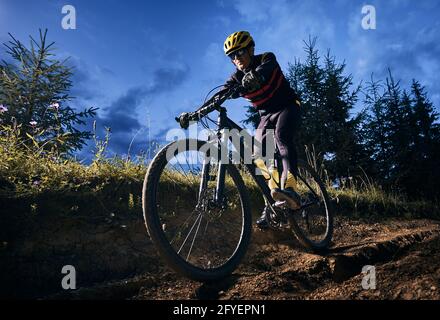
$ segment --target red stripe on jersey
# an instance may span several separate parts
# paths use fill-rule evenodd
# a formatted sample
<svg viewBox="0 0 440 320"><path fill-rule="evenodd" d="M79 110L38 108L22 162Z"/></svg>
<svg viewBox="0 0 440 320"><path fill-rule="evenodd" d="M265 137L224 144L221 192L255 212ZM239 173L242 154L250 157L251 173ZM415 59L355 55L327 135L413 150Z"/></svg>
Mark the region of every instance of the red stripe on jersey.
<svg viewBox="0 0 440 320"><path fill-rule="evenodd" d="M283 77L280 77L275 88L274 89L267 97L261 100L255 101L257 102L252 102L253 106L258 106L262 104L272 97L278 89L282 83Z"/></svg>
<svg viewBox="0 0 440 320"><path fill-rule="evenodd" d="M265 92L267 91L274 81L277 75L281 76L280 71L281 73L279 66L278 68L274 70L273 74L268 84L263 87L257 91L245 95L244 97L248 99L252 99L252 98L264 93Z"/></svg>

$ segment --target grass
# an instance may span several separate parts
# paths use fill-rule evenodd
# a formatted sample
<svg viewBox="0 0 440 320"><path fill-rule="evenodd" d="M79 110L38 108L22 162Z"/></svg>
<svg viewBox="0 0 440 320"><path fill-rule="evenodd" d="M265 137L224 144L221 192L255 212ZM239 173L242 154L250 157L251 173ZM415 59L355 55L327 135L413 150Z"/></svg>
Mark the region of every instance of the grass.
<svg viewBox="0 0 440 320"><path fill-rule="evenodd" d="M328 181L325 184L330 198L336 208L336 214L356 218L373 218L377 219L393 217L398 217L407 219L416 218L427 218L440 219L440 208L439 204L421 199L420 200L410 201L402 194L385 192L380 186L371 181L367 184L354 184L354 183L343 185L338 188L334 188ZM258 188L249 175L245 178L246 184L249 188L252 201L263 203L260 201L261 196Z"/></svg>
<svg viewBox="0 0 440 320"><path fill-rule="evenodd" d="M0 138L0 198L4 202L8 199L29 199L27 203L31 204L38 199L48 199L44 195L56 195L56 197L73 196L77 198L94 196L105 200L107 207L112 205L108 201L122 201L126 202L120 210L132 210L139 213L141 206L141 192L143 179L148 167L145 161L134 161L120 157L104 158L104 153L102 149L106 147L106 143L97 144L97 150L94 160L91 165L84 165L74 160L65 160L37 149L28 149L21 147L19 138L12 132L4 131ZM393 217L416 218L422 217L439 218L438 204L422 200L416 201L408 201L403 195L387 193L367 177L344 184L335 190L326 177L325 171L318 165L313 157L309 157L308 161L317 168L326 183L329 194L337 206L338 214L356 217ZM252 203L260 205L263 203L258 188L249 175L245 174L243 177L249 190ZM169 182L175 182L183 177L168 176Z"/></svg>
<svg viewBox="0 0 440 320"><path fill-rule="evenodd" d="M348 187L337 189L329 188L330 195L334 200L338 207L340 212L346 215L356 217L371 217L382 218L392 217L415 218L440 218L438 204L423 200L411 201L407 200L403 195L384 192L379 186L369 186L367 187Z"/></svg>

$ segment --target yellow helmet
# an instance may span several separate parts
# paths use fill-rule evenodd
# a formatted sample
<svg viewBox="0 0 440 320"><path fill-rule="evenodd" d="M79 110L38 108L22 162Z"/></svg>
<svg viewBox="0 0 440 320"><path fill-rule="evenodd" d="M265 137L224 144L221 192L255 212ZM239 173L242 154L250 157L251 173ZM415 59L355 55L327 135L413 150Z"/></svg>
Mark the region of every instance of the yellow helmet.
<svg viewBox="0 0 440 320"><path fill-rule="evenodd" d="M224 51L226 55L228 55L233 52L247 47L251 45L252 46L256 45L255 44L249 32L245 31L238 31L228 36L224 43Z"/></svg>

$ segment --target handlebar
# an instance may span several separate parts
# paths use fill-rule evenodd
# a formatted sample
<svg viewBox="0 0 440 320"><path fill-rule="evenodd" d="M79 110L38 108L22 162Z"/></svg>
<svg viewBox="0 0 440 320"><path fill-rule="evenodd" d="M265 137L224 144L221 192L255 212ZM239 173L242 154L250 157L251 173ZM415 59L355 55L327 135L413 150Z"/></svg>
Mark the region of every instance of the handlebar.
<svg viewBox="0 0 440 320"><path fill-rule="evenodd" d="M211 98L206 102L197 110L193 112L186 113L182 113L179 117L175 117L176 122L180 124L182 128L186 129L189 125L189 121L198 121L205 116L211 112L218 109L218 107L222 104L233 95L237 93L241 93L244 92L243 87L238 85L232 87L224 89L218 92Z"/></svg>

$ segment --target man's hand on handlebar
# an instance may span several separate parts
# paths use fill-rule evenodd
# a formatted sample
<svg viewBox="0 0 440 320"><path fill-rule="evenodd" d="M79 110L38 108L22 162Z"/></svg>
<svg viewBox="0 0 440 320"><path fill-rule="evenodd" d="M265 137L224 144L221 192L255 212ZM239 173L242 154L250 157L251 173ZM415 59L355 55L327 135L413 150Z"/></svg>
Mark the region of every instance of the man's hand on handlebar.
<svg viewBox="0 0 440 320"><path fill-rule="evenodd" d="M225 100L237 95L239 96L244 90L242 86L237 85L233 87L225 89L219 92L213 97L210 99L209 103L205 104L200 109L195 112L187 113L189 112L184 112L174 119L180 124L182 129L187 129L190 121L195 120L199 120L205 115L213 110L211 108L217 105L221 105Z"/></svg>
<svg viewBox="0 0 440 320"><path fill-rule="evenodd" d="M189 120L190 113L184 112L180 114L178 118L177 116L175 119L180 124L181 128L186 129L188 128L189 124Z"/></svg>

